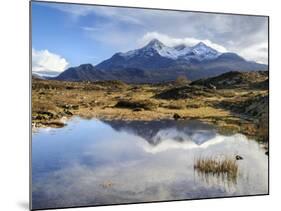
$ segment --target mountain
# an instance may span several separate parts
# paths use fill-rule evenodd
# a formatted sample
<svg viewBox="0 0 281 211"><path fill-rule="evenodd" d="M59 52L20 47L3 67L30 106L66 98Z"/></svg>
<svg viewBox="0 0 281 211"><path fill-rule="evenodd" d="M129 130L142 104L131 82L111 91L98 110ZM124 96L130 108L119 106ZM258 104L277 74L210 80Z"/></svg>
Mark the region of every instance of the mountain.
<svg viewBox="0 0 281 211"><path fill-rule="evenodd" d="M248 71L267 70L267 65L257 63L248 61L236 54L230 52L222 53L208 46L202 42L190 47L182 44L177 46L171 47L165 45L157 39L153 39L148 44L141 48L123 53L121 52L115 54L110 58L94 66L90 64L84 64L77 67L71 67L53 79L60 80L78 81L87 80L93 81L102 80L121 80L130 83L155 83L175 80L179 76L186 76L188 79L193 80L214 76L231 71Z"/></svg>
<svg viewBox="0 0 281 211"><path fill-rule="evenodd" d="M106 73L97 69L91 64L83 64L77 67L73 67L69 68L60 74L60 75L56 77L54 78L58 80L75 81L89 81L104 80L106 77Z"/></svg>
<svg viewBox="0 0 281 211"><path fill-rule="evenodd" d="M218 58L221 54L217 51L209 47L201 42L196 45L192 47L188 47L183 45L172 47L165 46L163 43L153 38L147 45L142 48L135 50L129 51L125 53L118 53L114 54L111 58L102 62L96 66L99 69L110 70L115 69L128 68L128 67L132 68L151 69L168 68L173 67L184 64L186 65L190 65L193 63L211 60Z"/></svg>
<svg viewBox="0 0 281 211"><path fill-rule="evenodd" d="M35 79L46 79L44 77L38 74L34 73L32 73L32 78Z"/></svg>

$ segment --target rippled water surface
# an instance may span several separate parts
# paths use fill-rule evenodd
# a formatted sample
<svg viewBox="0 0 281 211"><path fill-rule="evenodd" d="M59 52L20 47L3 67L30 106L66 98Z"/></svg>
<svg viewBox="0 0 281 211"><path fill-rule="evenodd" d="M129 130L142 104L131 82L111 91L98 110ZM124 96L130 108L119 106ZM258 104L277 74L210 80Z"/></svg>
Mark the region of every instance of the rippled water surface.
<svg viewBox="0 0 281 211"><path fill-rule="evenodd" d="M228 136L220 135L211 127L202 123L194 121L153 121L147 122L135 121L131 122L117 121L84 120L79 118L75 118L68 122L66 127L57 129L51 128L39 129L33 133L32 142L32 201L33 209L46 208L80 206L157 201L247 195L264 194L268 193L268 158L265 154L265 150L254 140L249 140L241 134L235 134ZM238 177L231 181L222 175L203 174L194 170L194 162L199 158L205 157L220 158L235 158L237 154L244 158L238 161Z"/></svg>

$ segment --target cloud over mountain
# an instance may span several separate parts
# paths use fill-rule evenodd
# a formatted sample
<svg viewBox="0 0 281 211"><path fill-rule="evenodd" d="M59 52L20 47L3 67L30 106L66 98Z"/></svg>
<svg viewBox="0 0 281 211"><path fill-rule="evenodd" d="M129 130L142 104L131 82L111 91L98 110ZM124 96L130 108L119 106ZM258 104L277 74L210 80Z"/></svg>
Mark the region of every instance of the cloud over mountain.
<svg viewBox="0 0 281 211"><path fill-rule="evenodd" d="M153 39L157 39L164 43L166 45L171 47L183 44L187 46L193 46L197 44L198 43L202 42L214 49L215 49L220 52L226 52L227 50L226 48L221 45L212 42L212 41L205 39L198 39L191 37L178 38L169 36L167 35L156 32L149 32L145 34L139 41L140 44L143 45L147 43L151 40Z"/></svg>

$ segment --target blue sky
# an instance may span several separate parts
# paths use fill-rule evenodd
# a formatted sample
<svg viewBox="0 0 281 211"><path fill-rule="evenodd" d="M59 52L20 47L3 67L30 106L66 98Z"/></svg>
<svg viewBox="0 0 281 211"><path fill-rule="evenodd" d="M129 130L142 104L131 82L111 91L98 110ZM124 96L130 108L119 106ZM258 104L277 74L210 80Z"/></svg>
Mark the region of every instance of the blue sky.
<svg viewBox="0 0 281 211"><path fill-rule="evenodd" d="M69 13L66 13L60 10L42 3L33 3L32 8L32 42L33 48L38 50L47 49L51 52L61 55L74 66L84 63L95 63L104 59L113 52L113 49L103 43L101 43L92 38L82 27L86 27L95 22L102 22L102 19L94 14L87 15L87 16L78 18Z"/></svg>
<svg viewBox="0 0 281 211"><path fill-rule="evenodd" d="M168 46L180 44L193 45L201 41L214 48L222 52L229 51L237 53L247 59L262 63L267 63L267 43L268 35L267 18L263 17L231 15L168 11L136 9L71 4L32 2L32 50L33 62L32 60L33 71L42 73L51 71L60 72L71 66L77 66L84 63L89 63L96 64L110 57L117 52L124 52L141 47L154 38L158 39Z"/></svg>

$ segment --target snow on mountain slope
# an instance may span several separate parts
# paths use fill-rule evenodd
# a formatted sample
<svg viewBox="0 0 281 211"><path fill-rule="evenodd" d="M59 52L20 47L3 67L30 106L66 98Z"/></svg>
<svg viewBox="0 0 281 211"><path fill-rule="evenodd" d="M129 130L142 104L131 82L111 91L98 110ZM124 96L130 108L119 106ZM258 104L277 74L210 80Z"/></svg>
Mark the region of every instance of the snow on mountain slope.
<svg viewBox="0 0 281 211"><path fill-rule="evenodd" d="M147 45L142 48L134 50L129 51L125 53L120 53L118 54L124 57L131 58L135 56L152 56L156 54L158 54L164 57L170 58L173 59L177 59L178 57L178 53L176 49L166 46L162 43L159 41L155 39L152 39Z"/></svg>
<svg viewBox="0 0 281 211"><path fill-rule="evenodd" d="M163 57L169 58L175 60L179 59L183 59L188 61L191 59L195 59L200 61L205 60L209 60L217 58L217 57L222 54L210 47L201 42L194 46L190 47L186 46L182 44L174 47L169 47L165 45L157 39L152 39L147 45L142 48L134 50L129 51L125 53L120 53L118 54L126 59L129 59L137 56L138 57L145 56L143 57L148 57L153 56L157 54Z"/></svg>
<svg viewBox="0 0 281 211"><path fill-rule="evenodd" d="M220 53L216 50L206 45L202 42L201 42L196 45L192 47L191 48L191 52L192 52L200 59L198 60L210 59L214 59L218 57L218 56L222 54Z"/></svg>

